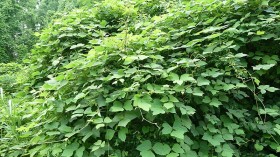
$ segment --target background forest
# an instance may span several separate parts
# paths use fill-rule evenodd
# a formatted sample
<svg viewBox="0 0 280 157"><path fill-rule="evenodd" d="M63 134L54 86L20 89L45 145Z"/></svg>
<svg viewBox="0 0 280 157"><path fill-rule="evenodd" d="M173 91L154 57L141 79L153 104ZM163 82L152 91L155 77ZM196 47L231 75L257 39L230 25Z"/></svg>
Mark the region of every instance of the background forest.
<svg viewBox="0 0 280 157"><path fill-rule="evenodd" d="M0 157L126 157L162 157L222 157L245 156L276 157L280 155L280 67L279 63L280 31L280 2L276 0L99 0L0 0Z"/></svg>

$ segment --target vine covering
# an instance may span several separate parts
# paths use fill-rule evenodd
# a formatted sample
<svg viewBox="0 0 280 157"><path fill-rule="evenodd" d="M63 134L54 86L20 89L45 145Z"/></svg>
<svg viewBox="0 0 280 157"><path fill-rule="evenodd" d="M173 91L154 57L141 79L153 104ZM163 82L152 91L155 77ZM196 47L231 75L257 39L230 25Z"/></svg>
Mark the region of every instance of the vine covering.
<svg viewBox="0 0 280 157"><path fill-rule="evenodd" d="M36 44L30 57L25 60L30 78L19 84L19 88L14 91L11 108L7 107L8 96L2 97L1 118L2 124L1 131L0 156L23 156L78 157L107 156L118 157L129 156L153 157L157 156L178 157L198 157L267 156L274 157L279 156L280 148L280 92L279 40L280 32L280 3L276 0L258 0L250 1L242 0L212 1L151 1L147 0L131 1L106 0L96 4L94 8L89 10L76 10L68 14L62 15L40 34L40 42Z"/></svg>

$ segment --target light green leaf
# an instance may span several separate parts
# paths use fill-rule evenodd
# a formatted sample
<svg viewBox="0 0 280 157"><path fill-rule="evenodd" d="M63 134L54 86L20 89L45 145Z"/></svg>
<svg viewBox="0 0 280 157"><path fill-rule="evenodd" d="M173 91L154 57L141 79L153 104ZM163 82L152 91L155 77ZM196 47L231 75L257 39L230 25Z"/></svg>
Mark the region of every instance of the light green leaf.
<svg viewBox="0 0 280 157"><path fill-rule="evenodd" d="M152 144L150 140L144 140L146 141L142 141L140 145L138 145L136 149L140 151L140 152L144 151L148 151L152 149Z"/></svg>
<svg viewBox="0 0 280 157"><path fill-rule="evenodd" d="M139 96L135 95L134 98L134 104L132 105L137 106L142 109L146 111L149 111L151 107L152 106L150 101L144 98L140 98Z"/></svg>
<svg viewBox="0 0 280 157"><path fill-rule="evenodd" d="M185 131L181 130L176 130L172 131L170 135L179 139L183 139L182 140L184 139L184 135Z"/></svg>
<svg viewBox="0 0 280 157"><path fill-rule="evenodd" d="M278 90L279 90L279 88L271 87L267 88L266 90L270 92L274 92Z"/></svg>
<svg viewBox="0 0 280 157"><path fill-rule="evenodd" d="M76 150L76 156L79 157L83 157L83 154L85 150L85 147L83 146L81 147L80 148Z"/></svg>
<svg viewBox="0 0 280 157"><path fill-rule="evenodd" d="M104 119L104 123L106 123L107 124L112 122L112 119L109 117L105 117Z"/></svg>
<svg viewBox="0 0 280 157"><path fill-rule="evenodd" d="M229 133L225 134L222 135L225 140L233 140L233 135Z"/></svg>
<svg viewBox="0 0 280 157"><path fill-rule="evenodd" d="M224 157L232 157L234 153L234 151L228 144L224 144L223 147L223 151L221 155Z"/></svg>
<svg viewBox="0 0 280 157"><path fill-rule="evenodd" d="M125 59L124 63L122 64L127 65L128 65L135 61L137 58L136 56L127 56Z"/></svg>
<svg viewBox="0 0 280 157"><path fill-rule="evenodd" d="M131 100L127 100L124 104L123 108L128 111L132 111L133 110L132 101Z"/></svg>
<svg viewBox="0 0 280 157"><path fill-rule="evenodd" d="M210 81L202 77L198 77L197 80L197 85L200 86L210 85Z"/></svg>
<svg viewBox="0 0 280 157"><path fill-rule="evenodd" d="M188 115L192 115L197 111L195 109L189 106L184 106L183 104L180 108L180 110L182 114L183 115L187 114Z"/></svg>
<svg viewBox="0 0 280 157"><path fill-rule="evenodd" d="M152 149L153 149L155 153L159 155L164 155L162 156L169 154L171 150L171 147L170 149L169 145L162 143L157 142L153 147Z"/></svg>
<svg viewBox="0 0 280 157"><path fill-rule="evenodd" d="M169 109L174 108L174 104L171 102L167 102L169 103L164 103L164 107L167 109Z"/></svg>
<svg viewBox="0 0 280 157"><path fill-rule="evenodd" d="M85 97L87 95L84 93L79 93L74 99L76 103L77 101L78 100Z"/></svg>
<svg viewBox="0 0 280 157"><path fill-rule="evenodd" d="M179 102L179 100L175 97L172 95L168 95L170 101L173 102Z"/></svg>
<svg viewBox="0 0 280 157"><path fill-rule="evenodd" d="M162 127L163 126L162 134L170 134L172 131L172 127L167 123L163 123Z"/></svg>
<svg viewBox="0 0 280 157"><path fill-rule="evenodd" d="M74 151L78 149L79 145L79 144L75 142L71 144L66 147L63 152L61 156L64 157L71 157L73 155Z"/></svg>
<svg viewBox="0 0 280 157"><path fill-rule="evenodd" d="M111 129L107 129L106 132L105 138L109 140L110 140L114 137L115 131Z"/></svg>
<svg viewBox="0 0 280 157"><path fill-rule="evenodd" d="M241 58L249 55L243 53L239 53L234 56L237 58Z"/></svg>
<svg viewBox="0 0 280 157"><path fill-rule="evenodd" d="M85 45L81 43L79 43L79 44L71 46L70 49L74 49L82 47L86 46Z"/></svg>
<svg viewBox="0 0 280 157"><path fill-rule="evenodd" d="M265 34L265 31L257 31L256 33L257 35L261 35Z"/></svg>
<svg viewBox="0 0 280 157"><path fill-rule="evenodd" d="M176 144L173 145L172 150L175 152L180 154L185 153L185 152L180 145L176 143Z"/></svg>
<svg viewBox="0 0 280 157"><path fill-rule="evenodd" d="M217 134L213 136L211 136L207 131L206 134L205 132L202 138L202 139L207 141L214 146L216 146L220 145L221 142L224 142L224 140L222 136L223 135Z"/></svg>
<svg viewBox="0 0 280 157"><path fill-rule="evenodd" d="M142 157L155 157L154 153L150 150L146 150L148 151L141 151L140 154Z"/></svg>
<svg viewBox="0 0 280 157"><path fill-rule="evenodd" d="M196 80L192 77L188 75L190 74L184 74L182 75L181 76L181 80L185 82L196 82Z"/></svg>
<svg viewBox="0 0 280 157"><path fill-rule="evenodd" d="M216 98L213 98L211 101L210 105L213 106L218 107L223 104Z"/></svg>
<svg viewBox="0 0 280 157"><path fill-rule="evenodd" d="M165 112L165 111L163 107L161 102L157 99L155 100L154 101L151 107L151 111L154 113L152 113L153 115L164 114Z"/></svg>
<svg viewBox="0 0 280 157"><path fill-rule="evenodd" d="M259 70L263 69L264 70L268 70L274 66L276 65L274 64L260 64L256 66L253 66L253 70Z"/></svg>
<svg viewBox="0 0 280 157"><path fill-rule="evenodd" d="M65 125L61 125L58 129L60 132L65 133L72 132L73 129L70 127Z"/></svg>
<svg viewBox="0 0 280 157"><path fill-rule="evenodd" d="M128 129L126 128L121 128L119 132L118 133L118 138L123 141L127 140L126 139L126 134L128 133Z"/></svg>
<svg viewBox="0 0 280 157"><path fill-rule="evenodd" d="M254 145L255 149L258 151L262 151L264 147L261 145L257 143L255 144Z"/></svg>
<svg viewBox="0 0 280 157"><path fill-rule="evenodd" d="M198 96L203 96L204 93L199 89L201 88L196 87L193 89L193 93L191 94Z"/></svg>
<svg viewBox="0 0 280 157"><path fill-rule="evenodd" d="M134 113L136 112L126 112L123 119L120 121L119 120L118 126L126 127L126 126L129 122L137 117L138 116Z"/></svg>
<svg viewBox="0 0 280 157"><path fill-rule="evenodd" d="M111 112L117 112L124 111L124 109L122 103L118 101L115 101L113 104L113 105L110 109Z"/></svg>

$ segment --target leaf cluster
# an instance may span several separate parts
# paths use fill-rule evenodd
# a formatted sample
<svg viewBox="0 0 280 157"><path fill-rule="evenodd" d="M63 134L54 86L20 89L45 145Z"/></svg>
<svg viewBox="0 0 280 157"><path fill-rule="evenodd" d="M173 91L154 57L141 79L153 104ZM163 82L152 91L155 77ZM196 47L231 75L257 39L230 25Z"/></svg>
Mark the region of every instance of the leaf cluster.
<svg viewBox="0 0 280 157"><path fill-rule="evenodd" d="M40 41L36 46L29 60L25 60L31 72L28 83L22 86L22 91L17 93L14 101L22 107L17 109L16 115L22 115L21 123L16 126L16 134L5 129L5 134L1 135L0 156L54 156L71 157L112 156L116 157L127 156L141 156L146 157L165 156L169 157L208 156L228 157L237 156L278 156L280 151L280 122L279 77L280 73L279 58L279 10L280 5L278 1L231 1L198 1L162 2L165 10L160 9L155 12L145 12L146 7L158 8L155 4L148 0L140 5L135 1L106 0L97 4L98 7L88 10L79 10L63 15L40 34Z"/></svg>

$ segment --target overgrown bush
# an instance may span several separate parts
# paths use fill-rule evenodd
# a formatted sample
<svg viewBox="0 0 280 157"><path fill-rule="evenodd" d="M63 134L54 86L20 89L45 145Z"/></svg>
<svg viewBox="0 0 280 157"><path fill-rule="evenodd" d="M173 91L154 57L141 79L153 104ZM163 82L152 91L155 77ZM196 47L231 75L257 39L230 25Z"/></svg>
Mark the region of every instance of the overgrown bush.
<svg viewBox="0 0 280 157"><path fill-rule="evenodd" d="M17 93L14 104L18 106L14 116L22 115L20 123L13 123L18 128L16 133L6 131L1 136L0 152L1 156L60 156L65 157L120 156L141 156L145 157L164 156L170 157L247 156L279 156L280 148L280 122L279 77L280 73L279 58L279 11L280 3L276 1L206 1L182 1L178 3L166 2L166 11L144 15L143 6L134 5L133 1L127 5L123 2L106 0L99 5L111 7L114 2L118 8L108 9L103 18L101 7L90 10L78 10L63 16L41 34L40 40L27 62L32 73L27 84L21 87L22 91ZM118 16L108 18L108 16L118 11ZM124 15L117 10L125 10Z"/></svg>

